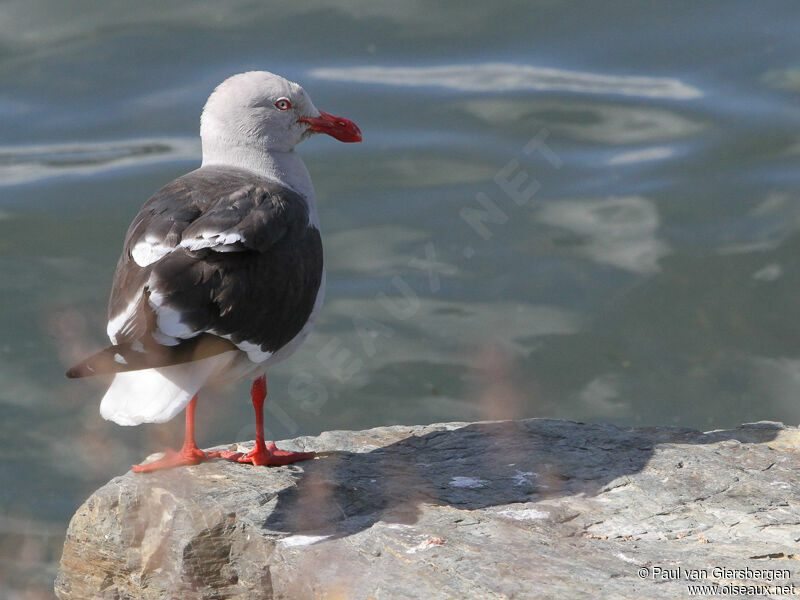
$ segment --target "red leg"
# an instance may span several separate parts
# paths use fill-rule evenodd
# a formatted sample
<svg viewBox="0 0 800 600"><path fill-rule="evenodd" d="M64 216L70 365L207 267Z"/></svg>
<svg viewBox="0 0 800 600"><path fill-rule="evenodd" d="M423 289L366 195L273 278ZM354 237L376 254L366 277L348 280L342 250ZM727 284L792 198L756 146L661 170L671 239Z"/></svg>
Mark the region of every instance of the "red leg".
<svg viewBox="0 0 800 600"><path fill-rule="evenodd" d="M207 455L197 447L194 435L194 413L197 401L197 395L195 395L186 408L185 440L182 449L178 453L169 447L162 458L150 463L143 465L136 465L131 469L135 472L149 472L159 470L167 469L180 466L195 465L207 459Z"/></svg>
<svg viewBox="0 0 800 600"><path fill-rule="evenodd" d="M277 466L286 465L297 461L310 459L315 456L313 452L295 452L278 450L273 441L265 445L263 423L263 407L267 392L266 375L262 376L254 380L251 390L251 397L255 411L256 423L256 443L254 449L245 455L241 453L234 453L226 452L219 454L225 458L244 463L251 463L257 466Z"/></svg>

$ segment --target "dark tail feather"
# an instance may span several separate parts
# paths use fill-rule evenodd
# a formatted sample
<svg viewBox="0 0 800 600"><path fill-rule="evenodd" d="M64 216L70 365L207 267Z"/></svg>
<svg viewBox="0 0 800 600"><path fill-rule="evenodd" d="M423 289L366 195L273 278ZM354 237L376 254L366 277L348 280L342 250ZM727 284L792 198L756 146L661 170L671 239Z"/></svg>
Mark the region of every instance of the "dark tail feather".
<svg viewBox="0 0 800 600"><path fill-rule="evenodd" d="M143 346L141 350L134 350L130 344L121 344L108 347L81 361L66 372L66 378L78 378L161 367L199 360L237 348L232 342L210 334L204 334L195 338L182 341L177 346L164 346L153 343Z"/></svg>

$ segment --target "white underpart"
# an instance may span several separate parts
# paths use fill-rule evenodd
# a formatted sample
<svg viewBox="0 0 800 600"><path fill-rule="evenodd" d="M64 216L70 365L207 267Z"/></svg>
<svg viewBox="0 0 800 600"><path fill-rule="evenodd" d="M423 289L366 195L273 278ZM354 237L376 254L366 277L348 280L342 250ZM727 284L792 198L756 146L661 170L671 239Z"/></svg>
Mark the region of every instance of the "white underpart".
<svg viewBox="0 0 800 600"><path fill-rule="evenodd" d="M119 373L115 375L111 385L101 401L100 410L101 416L120 425L132 426L147 422L163 423L171 419L184 409L195 394L205 385L213 382L226 371L238 354L234 351L231 351L197 361L166 367Z"/></svg>

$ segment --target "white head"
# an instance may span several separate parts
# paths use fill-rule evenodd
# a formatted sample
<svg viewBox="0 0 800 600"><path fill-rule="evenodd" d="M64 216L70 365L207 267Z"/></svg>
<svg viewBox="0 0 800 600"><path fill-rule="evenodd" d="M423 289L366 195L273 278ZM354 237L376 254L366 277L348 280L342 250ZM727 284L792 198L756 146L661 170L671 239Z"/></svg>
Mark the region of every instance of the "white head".
<svg viewBox="0 0 800 600"><path fill-rule="evenodd" d="M207 101L201 117L201 136L205 153L207 145L233 147L250 146L266 152L291 152L298 143L315 132L326 133L341 141L350 142L361 142L361 134L357 126L347 119L332 116L317 109L301 86L272 73L264 71L253 71L235 75L227 79L216 88Z"/></svg>

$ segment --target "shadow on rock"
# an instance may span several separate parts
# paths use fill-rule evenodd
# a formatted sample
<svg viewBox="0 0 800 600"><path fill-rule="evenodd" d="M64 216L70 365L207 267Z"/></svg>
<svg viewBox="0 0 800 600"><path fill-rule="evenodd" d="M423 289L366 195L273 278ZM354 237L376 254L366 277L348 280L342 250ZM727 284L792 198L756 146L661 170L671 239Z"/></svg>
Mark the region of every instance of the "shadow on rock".
<svg viewBox="0 0 800 600"><path fill-rule="evenodd" d="M412 436L368 452L336 452L304 464L295 485L278 492L277 503L264 525L266 529L292 534L345 536L363 530L379 520L411 524L416 521L421 504L447 505L466 510L534 501L567 495L596 495L618 478L640 472L651 458L656 444L707 444L729 439L741 442L767 442L775 438L782 425L775 423L757 423L730 430L704 434L690 429L666 428L625 428L542 419L479 423Z"/></svg>

